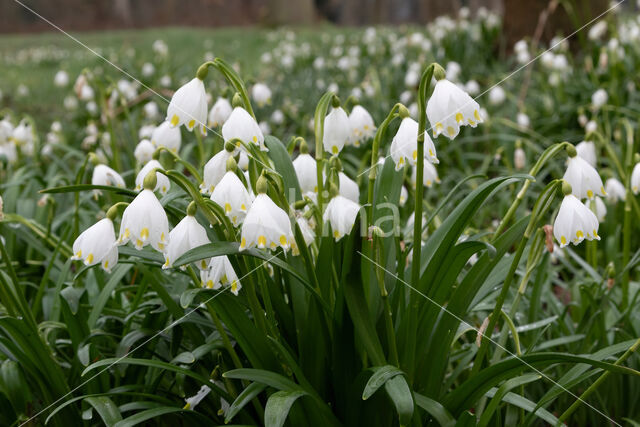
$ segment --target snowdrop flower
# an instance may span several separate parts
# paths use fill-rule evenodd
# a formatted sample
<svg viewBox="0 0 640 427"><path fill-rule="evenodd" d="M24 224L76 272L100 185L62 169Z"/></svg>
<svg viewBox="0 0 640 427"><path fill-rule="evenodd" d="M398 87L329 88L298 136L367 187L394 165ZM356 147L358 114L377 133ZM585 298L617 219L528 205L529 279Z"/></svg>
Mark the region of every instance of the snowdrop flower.
<svg viewBox="0 0 640 427"><path fill-rule="evenodd" d="M330 223L335 241L339 240L344 236L350 233L352 229L360 209L360 205L347 198L340 195L335 195L329 202L323 215L323 220L325 224Z"/></svg>
<svg viewBox="0 0 640 427"><path fill-rule="evenodd" d="M253 144L259 146L261 151L269 151L264 144L264 136L260 127L254 118L242 107L235 107L222 127L222 135L225 142L227 142L233 139L238 139L246 144ZM237 147L239 149L239 142Z"/></svg>
<svg viewBox="0 0 640 427"><path fill-rule="evenodd" d="M357 183L350 178L345 174L343 172L339 172L339 194L344 197L353 201L353 202L358 203L360 194L359 189Z"/></svg>
<svg viewBox="0 0 640 427"><path fill-rule="evenodd" d="M195 395L184 400L186 403L183 409L187 410L190 409L194 409L208 394L212 390L207 385L203 385ZM155 48L155 42L154 45Z"/></svg>
<svg viewBox="0 0 640 427"><path fill-rule="evenodd" d="M167 119L172 127L178 127L184 124L190 132L197 124L203 135L207 135L205 125L207 117L207 97L203 81L197 77L195 77L176 91L173 96L168 107L167 114Z"/></svg>
<svg viewBox="0 0 640 427"><path fill-rule="evenodd" d="M200 186L201 191L206 194L211 194L226 172L227 161L233 154L225 149L223 149L211 158L204 166L203 182Z"/></svg>
<svg viewBox="0 0 640 427"><path fill-rule="evenodd" d="M323 144L324 150L334 155L339 154L342 150L345 144L349 140L351 133L351 126L346 112L341 107L337 106L332 108L328 115L324 119L324 125Z"/></svg>
<svg viewBox="0 0 640 427"><path fill-rule="evenodd" d="M399 200L399 204L402 208L405 205L408 199L408 192L405 186L403 185L401 188L401 190Z"/></svg>
<svg viewBox="0 0 640 427"><path fill-rule="evenodd" d="M164 169L158 160L152 159L144 165L136 177L135 182L136 185L135 190L138 191L142 190L144 185L144 181L147 175L152 171L156 169L164 170ZM169 191L170 187L170 182L169 178L160 172L156 172L156 184L153 191L160 191L163 196Z"/></svg>
<svg viewBox="0 0 640 427"><path fill-rule="evenodd" d="M248 249L253 247L275 249L279 246L286 252L294 240L294 238L288 214L274 203L266 193L268 185L266 178L261 176L256 185L258 194L251 206L245 218L242 226L240 250Z"/></svg>
<svg viewBox="0 0 640 427"><path fill-rule="evenodd" d="M640 163L636 163L632 172L630 184L631 184L631 189L634 195L637 195L640 190Z"/></svg>
<svg viewBox="0 0 640 427"><path fill-rule="evenodd" d="M573 190L573 194L579 199L587 198L591 200L597 195L602 196L606 195L602 181L596 170L585 160L573 152L573 157L569 157L567 169L563 177L564 180L568 182Z"/></svg>
<svg viewBox="0 0 640 427"><path fill-rule="evenodd" d="M614 178L608 178L605 183L605 191L607 195L607 200L611 203L616 203L619 201L626 201L626 190L624 186L618 179Z"/></svg>
<svg viewBox="0 0 640 427"><path fill-rule="evenodd" d="M359 105L355 105L348 117L350 122L352 135L351 136L351 142L357 147L364 141L374 136L376 128L373 119L367 110L363 107Z"/></svg>
<svg viewBox="0 0 640 427"><path fill-rule="evenodd" d="M591 98L592 105L597 109L601 108L602 106L606 104L608 100L608 96L607 92L603 89L599 89L595 92L594 92Z"/></svg>
<svg viewBox="0 0 640 427"><path fill-rule="evenodd" d="M120 232L117 244L122 246L132 240L136 249L140 250L145 246L150 245L155 249L161 252L164 252L169 241L169 234L168 219L163 207L151 189L156 188L156 174L150 173L145 177L143 185L144 189L138 194L125 210L123 214L120 228Z"/></svg>
<svg viewBox="0 0 640 427"><path fill-rule="evenodd" d="M218 256L211 258L208 268L200 271L202 286L211 289L219 289L222 285L229 286L232 293L237 296L239 291L242 287L238 278L227 256Z"/></svg>
<svg viewBox="0 0 640 427"><path fill-rule="evenodd" d="M390 150L390 154L396 165L395 170L401 170L407 163L413 166L416 164L418 152L417 149L418 123L413 119L409 117L405 117L401 122L397 132L392 141ZM424 137L424 148L425 158L434 163L439 163L436 153L435 147L433 142L425 130Z"/></svg>
<svg viewBox="0 0 640 427"><path fill-rule="evenodd" d="M147 139L142 139L137 145L134 151L134 156L139 163L145 164L151 160L156 149L152 143Z"/></svg>
<svg viewBox="0 0 640 427"><path fill-rule="evenodd" d="M63 70L60 70L55 74L54 79L54 85L58 87L66 87L69 83L69 76L67 72Z"/></svg>
<svg viewBox="0 0 640 427"><path fill-rule="evenodd" d="M215 102L210 111L208 117L208 123L210 127L218 127L224 124L231 114L232 110L232 106L227 99L222 97L218 97L217 101Z"/></svg>
<svg viewBox="0 0 640 427"><path fill-rule="evenodd" d="M186 252L197 247L210 243L206 230L203 226L199 224L195 217L196 207L195 203L191 202L187 209L187 215L173 228L169 234L169 242L164 253L165 258L165 262L162 268L164 269L171 268L176 260ZM203 259L197 262L198 269L205 270L209 267L209 259ZM182 269L187 268L184 265Z"/></svg>
<svg viewBox="0 0 640 427"><path fill-rule="evenodd" d="M504 90L501 86L495 86L490 90L489 95L489 103L492 105L497 105L495 106L502 104L505 100L506 98L506 94Z"/></svg>
<svg viewBox="0 0 640 427"><path fill-rule="evenodd" d="M86 266L92 266L100 263L103 269L107 272L111 272L111 268L116 265L118 258L118 252L113 221L116 213L116 209L110 209L107 214L107 217L99 221L80 234L73 244L73 255L70 259L77 260L82 260Z"/></svg>
<svg viewBox="0 0 640 427"><path fill-rule="evenodd" d="M110 167L103 164L97 164L94 168L91 181L92 185L113 186L117 187L124 188L126 185L123 179L120 174Z"/></svg>
<svg viewBox="0 0 640 427"><path fill-rule="evenodd" d="M594 201L586 200L584 203L585 206L594 212L597 218L600 223L604 221L607 211L606 207L601 197L595 197ZM595 205L592 207L592 203Z"/></svg>
<svg viewBox="0 0 640 427"><path fill-rule="evenodd" d="M180 128L172 126L168 121L165 121L155 128L151 136L151 143L157 148L163 147L175 153L180 149L181 143L181 135Z"/></svg>
<svg viewBox="0 0 640 427"><path fill-rule="evenodd" d="M590 141L583 141L578 144L575 147L578 155L589 163L592 167L596 167L596 148L594 143Z"/></svg>
<svg viewBox="0 0 640 427"><path fill-rule="evenodd" d="M317 176L316 161L312 156L308 154L308 150L306 142L303 142L300 147L300 153L296 159L292 163L297 176L302 194L310 192L315 193L317 192Z"/></svg>
<svg viewBox="0 0 640 427"><path fill-rule="evenodd" d="M555 239L560 243L560 248L567 246L570 242L577 245L585 239L590 240L601 240L597 233L599 225L596 215L588 208L575 196L571 194L566 194L562 202L556 218L554 222L553 231Z"/></svg>
<svg viewBox="0 0 640 427"><path fill-rule="evenodd" d="M236 168L236 161L231 156L227 161L226 168L226 172L211 194L210 199L224 209L225 214L231 221L234 226L238 226L244 219L246 214L252 203L252 198L244 185L235 172Z"/></svg>
<svg viewBox="0 0 640 427"><path fill-rule="evenodd" d="M267 85L263 83L257 83L253 85L251 93L252 97L259 107L261 107L267 104L270 104L272 95L271 91Z"/></svg>
<svg viewBox="0 0 640 427"><path fill-rule="evenodd" d="M436 137L443 133L450 139L454 139L458 134L461 126L469 125L475 127L483 121L478 103L472 99L469 95L457 86L443 78L437 81L432 95L427 103L426 112L427 116L432 127L433 136Z"/></svg>
<svg viewBox="0 0 640 427"><path fill-rule="evenodd" d="M434 165L429 162L425 158L424 162L423 179L423 184L427 187L432 187L433 183L440 183L440 180L438 176L437 171ZM412 173L411 182L415 189L416 184L416 180L417 168L414 167Z"/></svg>

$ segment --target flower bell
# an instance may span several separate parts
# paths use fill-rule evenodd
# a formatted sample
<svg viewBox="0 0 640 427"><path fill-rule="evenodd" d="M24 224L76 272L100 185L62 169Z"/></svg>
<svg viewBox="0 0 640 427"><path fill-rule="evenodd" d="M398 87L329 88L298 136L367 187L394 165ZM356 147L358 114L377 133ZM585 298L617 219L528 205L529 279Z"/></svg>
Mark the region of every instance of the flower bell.
<svg viewBox="0 0 640 427"><path fill-rule="evenodd" d="M156 149L152 143L147 139L142 139L137 145L134 151L134 156L138 163L145 164L151 160Z"/></svg>
<svg viewBox="0 0 640 427"><path fill-rule="evenodd" d="M565 247L570 243L577 245L585 239L590 240L601 240L597 233L599 225L596 215L580 201L577 197L573 195L571 185L565 180L563 187L564 198L562 202L558 213L554 222L553 231L554 236L559 243L561 248Z"/></svg>
<svg viewBox="0 0 640 427"><path fill-rule="evenodd" d="M211 200L223 208L226 216L229 218L234 226L238 226L244 219L246 214L252 203L252 198L244 185L235 172L236 168L236 162L233 157L229 157L227 161L226 168L227 172L216 186L211 195Z"/></svg>
<svg viewBox="0 0 640 427"><path fill-rule="evenodd" d="M252 93L252 97L259 107L262 107L267 104L270 104L272 95L271 91L267 85L263 83L256 83L252 88L251 95Z"/></svg>
<svg viewBox="0 0 640 427"><path fill-rule="evenodd" d="M253 247L274 249L280 246L283 250L287 251L294 239L290 221L288 214L274 203L266 193L268 185L266 178L262 175L256 184L256 189L258 194L250 208L245 218L242 226L240 250L244 250Z"/></svg>
<svg viewBox="0 0 640 427"><path fill-rule="evenodd" d="M100 263L102 267L106 272L110 273L112 268L117 264L118 258L118 252L113 221L117 212L114 206L107 213L107 217L99 221L80 234L73 244L73 255L70 259L77 260L82 260L86 266L92 266Z"/></svg>
<svg viewBox="0 0 640 427"><path fill-rule="evenodd" d="M211 289L219 289L222 285L229 286L232 293L237 296L239 291L242 287L238 278L227 256L218 256L211 258L208 268L200 272L202 288L203 287Z"/></svg>
<svg viewBox="0 0 640 427"><path fill-rule="evenodd" d="M153 192L157 182L157 178L155 173L150 173L144 178L143 185L143 189L134 199L125 210L123 214L120 229L120 233L117 244L122 246L132 240L136 249L140 250L145 246L150 245L155 249L161 252L164 252L169 241L169 234L168 219L163 207Z"/></svg>
<svg viewBox="0 0 640 427"><path fill-rule="evenodd" d="M347 114L339 105L335 105L324 119L324 123L323 144L324 150L334 155L340 154L345 144L349 140L351 133L351 126Z"/></svg>
<svg viewBox="0 0 640 427"><path fill-rule="evenodd" d="M604 221L607 213L607 209L601 197L596 197L593 201L587 199L584 203L585 206L594 212L599 222L600 223Z"/></svg>
<svg viewBox="0 0 640 427"><path fill-rule="evenodd" d="M573 190L573 194L580 199L587 198L591 200L597 195L605 197L606 193L602 181L596 170L585 160L582 157L578 156L575 148L572 147L568 150L569 156L567 169L563 177L564 180L568 182Z"/></svg>
<svg viewBox="0 0 640 427"><path fill-rule="evenodd" d="M193 396L185 399L185 405L183 409L187 410L191 409L192 410L206 397L211 390L210 386L202 385L198 392Z"/></svg>
<svg viewBox="0 0 640 427"><path fill-rule="evenodd" d="M259 146L261 151L269 151L264 144L264 135L257 122L245 109L240 106L236 106L222 127L222 135L225 142L235 139L239 140L246 144L253 144ZM236 148L240 148L239 141ZM234 100L234 105L237 103Z"/></svg>
<svg viewBox="0 0 640 427"><path fill-rule="evenodd" d="M402 169L407 163L413 166L416 164L418 153L417 141L419 124L410 117L405 117L401 122L397 132L392 141L390 150L390 154L396 165L396 171ZM425 158L435 164L439 163L433 142L425 130L424 139L424 148Z"/></svg>
<svg viewBox="0 0 640 427"><path fill-rule="evenodd" d="M151 136L151 143L157 148L163 147L175 153L179 151L181 144L181 135L180 128L172 126L167 120L154 129Z"/></svg>
<svg viewBox="0 0 640 427"><path fill-rule="evenodd" d="M435 183L440 183L440 179L439 179L437 171L434 165L429 162L425 158L424 162L423 177L423 185L430 188ZM414 167L412 172L411 179L411 183L415 189L416 184L417 172L417 168Z"/></svg>
<svg viewBox="0 0 640 427"><path fill-rule="evenodd" d="M317 168L316 161L308 152L308 145L303 141L300 145L300 153L292 163L297 176L302 194L311 193L317 193Z"/></svg>
<svg viewBox="0 0 640 427"><path fill-rule="evenodd" d="M631 177L630 183L631 185L631 189L634 195L637 195L640 191L640 162L634 166Z"/></svg>
<svg viewBox="0 0 640 427"><path fill-rule="evenodd" d="M619 201L626 201L626 190L624 186L618 179L614 178L608 178L605 183L605 191L607 195L607 200L611 203L616 203Z"/></svg>
<svg viewBox="0 0 640 427"><path fill-rule="evenodd" d="M136 177L135 182L136 185L135 190L138 191L142 190L144 181L147 175L152 171L156 169L164 170L164 169L158 160L153 159L148 162L145 165L140 171ZM153 191L160 191L161 194L164 195L169 191L170 187L170 182L169 178L160 172L156 172L156 185Z"/></svg>
<svg viewBox="0 0 640 427"><path fill-rule="evenodd" d="M514 166L516 170L523 170L526 164L526 155L523 149L519 143L519 140L514 151Z"/></svg>
<svg viewBox="0 0 640 427"><path fill-rule="evenodd" d="M467 126L476 127L478 123L482 123L483 119L480 113L480 108L478 103L474 100L463 90L451 82L444 78L444 73L435 69L434 76L437 81L435 85L434 90L427 104L426 111L427 116L432 128L433 136L436 137L443 133L450 139L454 139L458 134L461 126Z"/></svg>
<svg viewBox="0 0 640 427"><path fill-rule="evenodd" d="M596 156L597 158L595 144L590 141L582 141L575 146L576 152L577 150L577 155L587 161L592 167L596 168Z"/></svg>
<svg viewBox="0 0 640 427"><path fill-rule="evenodd" d="M173 267L173 262L188 251L197 247L210 243L206 230L203 226L199 224L195 217L196 207L195 203L191 202L187 209L187 215L173 228L169 234L169 242L164 253L165 258L165 262L162 268L166 269ZM202 259L197 264L199 269L204 270L208 268L208 259Z"/></svg>
<svg viewBox="0 0 640 427"><path fill-rule="evenodd" d="M233 156L232 152L234 147L229 146L232 144L227 144L224 149L213 156L204 166L203 181L200 186L201 191L206 194L211 194L226 172L226 165L229 158Z"/></svg>
<svg viewBox="0 0 640 427"><path fill-rule="evenodd" d="M124 188L126 185L123 178L113 169L103 164L99 164L94 167L91 181L92 185L113 186L117 187Z"/></svg>
<svg viewBox="0 0 640 427"><path fill-rule="evenodd" d="M218 127L223 125L232 113L232 107L227 98L219 97L210 110L208 118L209 122L208 123L210 127Z"/></svg>
<svg viewBox="0 0 640 427"><path fill-rule="evenodd" d="M184 124L190 132L197 126L201 131L202 135L206 135L206 129L205 125L207 118L207 97L203 81L199 77L195 77L176 91L173 96L168 107L166 120L169 122L171 127L178 127Z"/></svg>
<svg viewBox="0 0 640 427"><path fill-rule="evenodd" d="M339 172L339 194L351 200L358 204L360 195L359 188L357 183L342 172Z"/></svg>
<svg viewBox="0 0 640 427"><path fill-rule="evenodd" d="M376 129L373 119L369 112L365 108L360 105L355 105L348 117L351 128L351 136L350 140L354 146L359 147L361 143L374 136Z"/></svg>
<svg viewBox="0 0 640 427"><path fill-rule="evenodd" d="M333 185L330 191L334 194L327 206L323 215L323 221L331 225L332 230L335 241L339 240L344 236L350 233L352 229L360 209L360 205L345 197L338 194L338 189Z"/></svg>

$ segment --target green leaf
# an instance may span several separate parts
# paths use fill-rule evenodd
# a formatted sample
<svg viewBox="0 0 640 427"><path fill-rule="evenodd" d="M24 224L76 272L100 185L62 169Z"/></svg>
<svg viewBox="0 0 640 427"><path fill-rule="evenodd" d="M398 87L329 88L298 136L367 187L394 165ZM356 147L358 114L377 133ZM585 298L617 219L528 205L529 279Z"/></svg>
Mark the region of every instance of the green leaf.
<svg viewBox="0 0 640 427"><path fill-rule="evenodd" d="M265 427L282 427L285 422L292 405L294 404L297 399L307 394L305 391L278 391L271 395L268 400L265 409Z"/></svg>
<svg viewBox="0 0 640 427"><path fill-rule="evenodd" d="M529 412L535 411L534 415L538 417L552 426L556 425L558 420L555 416L546 410L541 408L536 410L536 404L530 400L512 392L509 392L504 396L502 400L515 406L523 409ZM493 388L486 393L486 396L490 398L494 396L498 388Z"/></svg>
<svg viewBox="0 0 640 427"><path fill-rule="evenodd" d="M385 384L385 391L394 404L395 407L398 414L400 425L405 426L409 424L413 415L414 409L414 405L412 393L404 376L398 376L391 377Z"/></svg>
<svg viewBox="0 0 640 427"><path fill-rule="evenodd" d="M26 414L27 403L32 400L30 389L19 364L15 361L11 360L5 360L0 367L0 391L6 396L14 410L18 414Z"/></svg>
<svg viewBox="0 0 640 427"><path fill-rule="evenodd" d="M394 377L398 375L402 375L403 373L400 369L394 366L390 365L384 365L386 366L376 367L372 368L373 373L366 384L362 394L362 399L366 400L372 396L375 392L389 380Z"/></svg>
<svg viewBox="0 0 640 427"><path fill-rule="evenodd" d="M524 375L512 378L504 382L498 389L491 401L482 414L478 426L483 427L489 425L491 418L506 394L513 389L522 385L536 381L542 378L542 376L538 374L526 374Z"/></svg>
<svg viewBox="0 0 640 427"><path fill-rule="evenodd" d="M81 192L95 190L101 190L111 192L118 194L127 195L134 197L137 195L137 192L129 189L118 187L97 185L85 184L79 184L75 185L71 185L67 186L56 187L40 190L40 193L45 194L70 193L68 192Z"/></svg>
<svg viewBox="0 0 640 427"><path fill-rule="evenodd" d="M123 419L117 406L109 397L105 396L94 396L85 398L84 401L91 405L96 411L100 416L102 420L106 426L112 426Z"/></svg>
<svg viewBox="0 0 640 427"><path fill-rule="evenodd" d="M269 150L269 156L273 162L275 169L282 177L284 186L283 190L289 204L302 199L301 193L296 173L292 163L291 158L284 145L280 140L273 136L267 135L265 138L265 144ZM293 189L293 194L290 194L290 189Z"/></svg>
<svg viewBox="0 0 640 427"><path fill-rule="evenodd" d="M414 397L416 405L424 410L436 420L441 427L450 427L455 425L455 420L442 404L434 400L420 394L414 392Z"/></svg>
<svg viewBox="0 0 640 427"><path fill-rule="evenodd" d="M131 416L115 424L114 427L131 427L154 418L173 413L182 412L190 412L181 408L175 407L169 407L163 406L163 407L148 409Z"/></svg>
<svg viewBox="0 0 640 427"><path fill-rule="evenodd" d="M246 405L266 388L266 384L259 383L257 382L253 382L243 390L229 407L225 415L225 424L230 422L237 413Z"/></svg>
<svg viewBox="0 0 640 427"><path fill-rule="evenodd" d="M258 369L242 368L228 371L222 375L226 378L248 380L261 383L280 390L287 391L304 391L300 386L287 378L274 372Z"/></svg>

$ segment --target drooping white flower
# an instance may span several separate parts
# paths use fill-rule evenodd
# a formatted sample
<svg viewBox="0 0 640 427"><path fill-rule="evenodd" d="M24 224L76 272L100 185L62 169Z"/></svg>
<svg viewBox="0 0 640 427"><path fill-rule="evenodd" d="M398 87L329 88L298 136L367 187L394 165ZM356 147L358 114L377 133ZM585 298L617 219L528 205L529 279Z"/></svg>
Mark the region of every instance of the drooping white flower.
<svg viewBox="0 0 640 427"><path fill-rule="evenodd" d="M270 117L270 119L274 124L278 125L283 123L285 118L284 113L279 109L275 109L277 110L274 110Z"/></svg>
<svg viewBox="0 0 640 427"><path fill-rule="evenodd" d="M640 190L640 163L637 163L634 167L632 172L630 184L631 184L631 189L634 195L637 195Z"/></svg>
<svg viewBox="0 0 640 427"><path fill-rule="evenodd" d="M599 223L595 214L581 202L577 197L572 194L567 194L564 198L561 204L559 211L555 220L553 230L554 236L559 243L561 248L565 247L570 243L577 245L585 239L590 240L601 240L597 233L599 227Z"/></svg>
<svg viewBox="0 0 640 427"><path fill-rule="evenodd" d="M598 109L602 107L603 105L607 103L608 99L608 95L606 91L605 90L601 88L594 92L591 98L592 104L594 108Z"/></svg>
<svg viewBox="0 0 640 427"><path fill-rule="evenodd" d="M227 256L218 256L211 258L208 268L200 271L201 281L202 281L201 286L211 289L219 289L222 285L229 286L232 293L237 296L239 291L242 287L237 275L230 262Z"/></svg>
<svg viewBox="0 0 640 427"><path fill-rule="evenodd" d="M594 143L590 141L582 141L575 146L578 155L589 163L592 167L596 168L596 148Z"/></svg>
<svg viewBox="0 0 640 427"><path fill-rule="evenodd" d="M66 87L69 83L69 76L67 72L63 70L59 70L55 75L54 78L54 82L55 86L60 87Z"/></svg>
<svg viewBox="0 0 640 427"><path fill-rule="evenodd" d="M516 170L521 170L525 167L526 163L526 155L524 151L521 147L516 147L515 151L514 152L514 166Z"/></svg>
<svg viewBox="0 0 640 427"><path fill-rule="evenodd" d="M611 203L616 203L619 201L626 201L626 190L624 186L618 179L614 178L608 178L605 183L605 191L607 195L607 200Z"/></svg>
<svg viewBox="0 0 640 427"><path fill-rule="evenodd" d="M162 268L164 269L171 268L176 260L186 252L197 247L210 243L206 230L196 219L193 215L188 214L169 232L169 242L164 253L165 258L165 262ZM208 259L202 259L197 264L198 268L204 270L208 268Z"/></svg>
<svg viewBox="0 0 640 427"><path fill-rule="evenodd" d="M524 113L521 112L517 114L517 124L518 124L520 128L525 129L529 128L530 124L530 119L528 115Z"/></svg>
<svg viewBox="0 0 640 427"><path fill-rule="evenodd" d="M190 132L197 126L203 135L206 135L206 129L205 125L207 118L207 97L203 81L196 77L175 91L168 107L166 119L172 127L178 127L184 124Z"/></svg>
<svg viewBox="0 0 640 427"><path fill-rule="evenodd" d="M492 105L499 105L503 103L505 101L506 97L506 93L502 87L500 86L494 86L489 92L489 103Z"/></svg>
<svg viewBox="0 0 640 427"><path fill-rule="evenodd" d="M230 116L232 111L232 107L230 103L227 99L219 96L217 100L214 104L210 110L208 118L209 122L208 123L210 127L218 127L223 125Z"/></svg>
<svg viewBox="0 0 640 427"><path fill-rule="evenodd" d="M138 137L142 140L143 139L150 139L156 126L155 125L149 124L150 125L145 125L141 126L138 133Z"/></svg>
<svg viewBox="0 0 640 427"><path fill-rule="evenodd" d="M339 194L351 200L356 203L359 203L360 192L357 183L342 172L339 172Z"/></svg>
<svg viewBox="0 0 640 427"><path fill-rule="evenodd" d="M458 134L461 126L467 126L476 127L478 123L482 123L483 119L480 113L480 109L479 104L460 88L446 79L437 81L432 95L427 104L426 113L432 128L433 135L436 137L442 133L450 139L454 139Z"/></svg>
<svg viewBox="0 0 640 427"><path fill-rule="evenodd" d="M142 190L145 177L154 169L158 169L165 170L162 166L159 161L152 159L144 165L136 177L135 182L136 185L135 190L138 191ZM160 172L156 172L157 183L153 191L160 191L164 195L169 191L170 187L170 182L169 178Z"/></svg>
<svg viewBox="0 0 640 427"><path fill-rule="evenodd" d="M151 143L157 148L163 147L175 153L180 149L181 143L181 135L180 128L171 125L168 121L165 121L155 128L151 136Z"/></svg>
<svg viewBox="0 0 640 427"><path fill-rule="evenodd" d="M246 144L253 144L259 146L261 151L269 151L264 144L264 137L263 133L255 119L242 107L235 107L222 127L222 135L225 142L227 142L235 138L239 139Z"/></svg>
<svg viewBox="0 0 640 427"><path fill-rule="evenodd" d="M134 156L139 163L144 164L151 160L156 149L152 143L147 139L142 139L137 145L134 151Z"/></svg>
<svg viewBox="0 0 640 427"><path fill-rule="evenodd" d="M212 157L204 166L203 181L200 186L201 191L206 194L211 194L226 172L226 168L227 160L233 155L228 150L223 149Z"/></svg>
<svg viewBox="0 0 640 427"><path fill-rule="evenodd" d="M113 186L123 188L126 186L125 182L121 175L113 169L103 164L99 164L94 167L91 181L92 185Z"/></svg>
<svg viewBox="0 0 640 427"><path fill-rule="evenodd" d="M401 190L399 200L399 204L402 208L406 203L406 202L408 199L408 191L404 185L401 188Z"/></svg>
<svg viewBox="0 0 640 427"><path fill-rule="evenodd" d="M599 222L603 222L605 218L607 211L606 207L601 197L595 197L595 200L585 200L584 205L595 213L597 218Z"/></svg>
<svg viewBox="0 0 640 427"><path fill-rule="evenodd" d="M228 170L220 181L215 187L210 197L214 202L224 209L225 214L231 221L234 226L238 226L244 219L247 212L251 206L253 199L242 182L233 170Z"/></svg>
<svg viewBox="0 0 640 427"><path fill-rule="evenodd" d="M103 269L108 272L116 265L118 258L118 250L116 244L115 232L112 219L108 218L104 218L96 223L80 234L73 244L73 255L71 259L83 261L85 265L90 266L100 263Z"/></svg>
<svg viewBox="0 0 640 427"><path fill-rule="evenodd" d="M253 85L251 93L253 99L257 104L260 107L270 103L272 94L271 91L267 85L263 83L257 83Z"/></svg>
<svg viewBox="0 0 640 427"><path fill-rule="evenodd" d="M295 219L299 227L303 237L304 242L308 247L315 239L315 233L311 225L309 220L307 220L304 216L300 215Z"/></svg>
<svg viewBox="0 0 640 427"><path fill-rule="evenodd" d="M348 117L351 127L351 136L350 140L354 146L359 147L360 143L374 136L376 129L373 119L368 111L360 105L355 105Z"/></svg>
<svg viewBox="0 0 640 427"><path fill-rule="evenodd" d="M132 241L136 249L140 250L145 246L150 245L155 249L161 252L164 252L169 241L169 236L168 219L163 207L153 192L149 189L145 188L138 194L125 210L123 214L120 228L120 232L117 244L122 245Z"/></svg>
<svg viewBox="0 0 640 427"><path fill-rule="evenodd" d="M328 203L323 216L323 221L331 225L332 230L335 241L339 240L344 236L350 233L352 229L360 209L360 205L345 197L340 195L336 195Z"/></svg>
<svg viewBox="0 0 640 427"><path fill-rule="evenodd" d="M187 410L190 409L194 409L208 394L211 390L209 386L203 385L195 395L184 400L186 403L183 409ZM155 47L155 42L154 45Z"/></svg>
<svg viewBox="0 0 640 427"><path fill-rule="evenodd" d="M293 162L293 166L296 173L302 194L310 192L317 192L317 169L316 160L306 152L305 153L301 152Z"/></svg>
<svg viewBox="0 0 640 427"><path fill-rule="evenodd" d="M574 194L577 198L582 199L587 198L591 200L597 195L605 197L606 193L601 178L595 169L585 160L581 156L569 157L567 169L563 177L571 186Z"/></svg>
<svg viewBox="0 0 640 427"><path fill-rule="evenodd" d="M351 133L351 126L346 112L340 107L332 108L328 115L324 119L323 147L325 151L335 155L341 152L345 144L349 140Z"/></svg>
<svg viewBox="0 0 640 427"><path fill-rule="evenodd" d="M413 119L407 116L401 122L397 132L392 141L390 150L390 154L396 165L396 170L399 170L407 164L414 165L416 164L418 152L417 141L419 124ZM434 163L439 163L436 153L435 146L425 129L424 140L424 150L425 158Z"/></svg>
<svg viewBox="0 0 640 427"><path fill-rule="evenodd" d="M154 120L159 117L160 113L159 108L157 103L153 101L150 101L145 104L143 108L144 115L148 118Z"/></svg>
<svg viewBox="0 0 640 427"><path fill-rule="evenodd" d="M294 239L290 221L288 214L273 202L266 193L266 178L260 177L257 184L258 194L251 206L245 218L242 226L240 250L248 249L253 247L274 249L280 246L283 250L287 251Z"/></svg>
<svg viewBox="0 0 640 427"><path fill-rule="evenodd" d="M440 180L438 176L437 171L434 165L429 162L425 159L424 161L423 178L423 185L430 188L434 183L440 183ZM417 168L414 166L411 177L411 183L415 189L416 183Z"/></svg>

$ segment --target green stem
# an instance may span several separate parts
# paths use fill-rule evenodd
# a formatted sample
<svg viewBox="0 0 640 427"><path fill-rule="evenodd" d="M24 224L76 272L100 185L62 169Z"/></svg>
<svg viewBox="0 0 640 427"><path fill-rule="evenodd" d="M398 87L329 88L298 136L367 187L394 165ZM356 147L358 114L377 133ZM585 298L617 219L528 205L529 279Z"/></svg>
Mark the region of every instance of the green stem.
<svg viewBox="0 0 640 427"><path fill-rule="evenodd" d="M381 297L384 306L383 313L385 320L385 329L388 345L390 363L395 366L399 366L399 360L396 339L395 329L393 321L392 313L389 301L389 295L386 289L384 280L385 276L385 271L381 266L383 262L382 246L380 241L381 237L374 235L372 236L376 261L375 269Z"/></svg>
<svg viewBox="0 0 640 427"><path fill-rule="evenodd" d="M623 230L623 246L622 265L624 269L622 280L622 296L621 307L623 312L627 308L629 299L629 293L630 273L627 267L630 259L630 249L632 228L631 219L632 208L631 205L632 201L635 201L634 196L631 190L630 177L630 172L628 178L623 181L625 186L626 193L624 209ZM625 127L627 135L627 141L625 165L629 172L633 166L634 131L628 119L624 119L623 123Z"/></svg>
<svg viewBox="0 0 640 427"><path fill-rule="evenodd" d="M322 96L317 105L314 116L315 147L315 151L317 175L317 203L321 218L322 216L324 202L323 185L324 150L323 144L324 130L324 120L326 116L329 105L333 100L336 95L331 92L327 92ZM317 225L322 229L322 224L321 222Z"/></svg>

